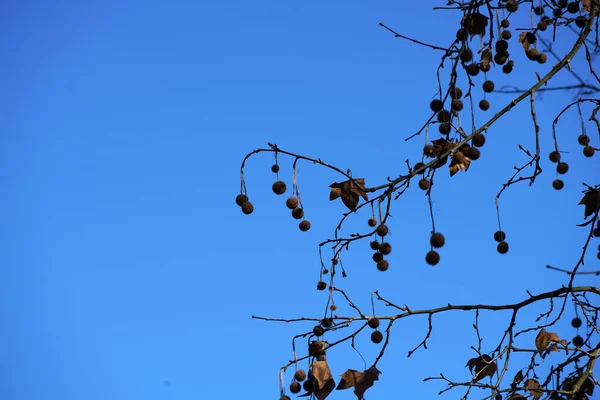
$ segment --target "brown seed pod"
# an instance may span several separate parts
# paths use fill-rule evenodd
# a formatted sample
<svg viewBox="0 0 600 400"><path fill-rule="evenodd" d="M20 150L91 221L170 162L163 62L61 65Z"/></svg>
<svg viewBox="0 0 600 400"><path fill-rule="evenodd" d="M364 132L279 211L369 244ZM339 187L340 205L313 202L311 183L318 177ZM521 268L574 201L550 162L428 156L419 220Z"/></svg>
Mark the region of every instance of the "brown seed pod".
<svg viewBox="0 0 600 400"><path fill-rule="evenodd" d="M303 388L306 392L311 393L314 391L314 383L313 381L309 379L304 382L302 386L303 386Z"/></svg>
<svg viewBox="0 0 600 400"><path fill-rule="evenodd" d="M388 242L384 242L379 245L379 252L384 255L387 255L391 253L392 247Z"/></svg>
<svg viewBox="0 0 600 400"><path fill-rule="evenodd" d="M509 57L509 53L507 52L499 52L494 55L494 62L498 65L502 65L506 63Z"/></svg>
<svg viewBox="0 0 600 400"><path fill-rule="evenodd" d="M272 189L275 194L279 195L284 194L287 188L285 182L281 181L277 181L272 185Z"/></svg>
<svg viewBox="0 0 600 400"><path fill-rule="evenodd" d="M241 207L244 203L248 201L248 199L247 195L243 194L238 194L235 200L237 205Z"/></svg>
<svg viewBox="0 0 600 400"><path fill-rule="evenodd" d="M588 157L592 157L594 155L595 151L596 150L592 147L590 146L586 146L583 148L583 152L584 156Z"/></svg>
<svg viewBox="0 0 600 400"><path fill-rule="evenodd" d="M478 133L474 135L472 139L472 145L476 147L482 147L485 143L486 139L484 135L482 133Z"/></svg>
<svg viewBox="0 0 600 400"><path fill-rule="evenodd" d="M465 69L468 75L473 76L475 76L479 74L479 65L476 63L471 63L465 67Z"/></svg>
<svg viewBox="0 0 600 400"><path fill-rule="evenodd" d="M325 290L327 286L326 282L322 281L319 281L317 284L317 290L321 291Z"/></svg>
<svg viewBox="0 0 600 400"><path fill-rule="evenodd" d="M538 59L539 55L539 51L535 48L530 48L526 51L526 55L529 60L535 61Z"/></svg>
<svg viewBox="0 0 600 400"><path fill-rule="evenodd" d="M286 395L282 395L280 398L280 400L291 400L291 398L290 397Z"/></svg>
<svg viewBox="0 0 600 400"><path fill-rule="evenodd" d="M243 203L241 207L242 212L247 215L251 214L254 210L253 204L248 201L244 203Z"/></svg>
<svg viewBox="0 0 600 400"><path fill-rule="evenodd" d="M333 318L324 318L321 320L321 324L324 328L328 328L332 326L333 324Z"/></svg>
<svg viewBox="0 0 600 400"><path fill-rule="evenodd" d="M424 146L423 150L423 154L426 156L430 157L432 155L433 151L433 146L429 144L428 144Z"/></svg>
<svg viewBox="0 0 600 400"><path fill-rule="evenodd" d="M304 220L299 223L299 229L304 232L308 231L310 229L311 225L311 224L308 220Z"/></svg>
<svg viewBox="0 0 600 400"><path fill-rule="evenodd" d="M504 231L499 230L494 233L494 237L495 241L500 242L504 241L506 239L506 235Z"/></svg>
<svg viewBox="0 0 600 400"><path fill-rule="evenodd" d="M556 190L561 190L564 186L564 182L561 180L557 179L552 182L553 189L554 188Z"/></svg>
<svg viewBox="0 0 600 400"><path fill-rule="evenodd" d="M413 171L416 171L420 169L426 165L422 162L417 162L413 167ZM425 172L424 168L419 174L423 174Z"/></svg>
<svg viewBox="0 0 600 400"><path fill-rule="evenodd" d="M484 92L489 93L493 91L495 87L494 82L490 80L486 80L483 84L482 87L484 91Z"/></svg>
<svg viewBox="0 0 600 400"><path fill-rule="evenodd" d="M271 171L274 173L278 173L280 169L279 165L275 164L271 166Z"/></svg>
<svg viewBox="0 0 600 400"><path fill-rule="evenodd" d="M560 161L561 157L560 158L560 153L557 151L553 151L549 154L549 158L551 162L556 163Z"/></svg>
<svg viewBox="0 0 600 400"><path fill-rule="evenodd" d="M548 27L548 26L547 22L543 21L544 20L538 22L537 27L539 31L546 31Z"/></svg>
<svg viewBox="0 0 600 400"><path fill-rule="evenodd" d="M385 224L381 224L377 227L376 232L379 236L384 237L389 233L389 229Z"/></svg>
<svg viewBox="0 0 600 400"><path fill-rule="evenodd" d="M371 335L371 341L376 344L380 343L383 339L383 334L379 331L373 331Z"/></svg>
<svg viewBox="0 0 600 400"><path fill-rule="evenodd" d="M513 13L517 11L519 7L519 4L517 0L509 0L506 4L506 8L509 12Z"/></svg>
<svg viewBox="0 0 600 400"><path fill-rule="evenodd" d="M299 382L301 382L305 380L306 378L306 373L304 370L300 369L299 369L295 372L294 377L294 379Z"/></svg>
<svg viewBox="0 0 600 400"><path fill-rule="evenodd" d="M508 42L505 40L498 40L495 44L496 52L506 52L508 49Z"/></svg>
<svg viewBox="0 0 600 400"><path fill-rule="evenodd" d="M323 335L324 334L324 330L322 326L318 325L313 328L313 333L314 335L319 337Z"/></svg>
<svg viewBox="0 0 600 400"><path fill-rule="evenodd" d="M445 243L445 240L444 235L438 232L434 232L430 238L430 242L431 246L435 248L439 248L443 247Z"/></svg>
<svg viewBox="0 0 600 400"><path fill-rule="evenodd" d="M575 1L573 2L568 3L567 7L567 11L570 13L574 14L578 12L579 10L579 3Z"/></svg>
<svg viewBox="0 0 600 400"><path fill-rule="evenodd" d="M452 157L453 161L457 164L461 164L465 162L466 162L465 154L461 151L456 151L453 155Z"/></svg>
<svg viewBox="0 0 600 400"><path fill-rule="evenodd" d="M479 159L480 155L480 150L474 147L469 147L466 152L466 156L470 158L471 160L475 160Z"/></svg>
<svg viewBox="0 0 600 400"><path fill-rule="evenodd" d="M419 180L418 184L419 188L425 191L429 189L430 187L430 182L427 178L423 178Z"/></svg>
<svg viewBox="0 0 600 400"><path fill-rule="evenodd" d="M465 41L468 37L468 32L466 29L460 28L459 28L456 33L456 37L458 40Z"/></svg>
<svg viewBox="0 0 600 400"><path fill-rule="evenodd" d="M434 250L430 250L426 255L425 259L427 263L428 264L432 266L436 265L438 264L440 260L440 256L438 252Z"/></svg>
<svg viewBox="0 0 600 400"><path fill-rule="evenodd" d="M443 109L443 104L441 100L437 99L435 99L430 102L430 109L434 112L438 112Z"/></svg>
<svg viewBox="0 0 600 400"><path fill-rule="evenodd" d="M383 260L384 257L382 253L378 252L375 252L372 257L373 261L377 262L376 263L382 260Z"/></svg>
<svg viewBox="0 0 600 400"><path fill-rule="evenodd" d="M375 227L377 225L377 221L374 217L370 217L372 218L369 218L367 222L369 227Z"/></svg>
<svg viewBox="0 0 600 400"><path fill-rule="evenodd" d="M456 111L460 111L462 110L464 106L463 102L459 99L453 99L451 103L451 109Z"/></svg>
<svg viewBox="0 0 600 400"><path fill-rule="evenodd" d="M489 72L491 68L491 67L490 63L480 63L479 65L480 71L485 72Z"/></svg>
<svg viewBox="0 0 600 400"><path fill-rule="evenodd" d="M575 20L576 27L583 28L586 26L587 22L587 18L583 16L578 16Z"/></svg>
<svg viewBox="0 0 600 400"><path fill-rule="evenodd" d="M534 13L537 15L542 15L544 12L544 10L542 6L537 6L533 8Z"/></svg>
<svg viewBox="0 0 600 400"><path fill-rule="evenodd" d="M498 243L497 248L498 253L502 254L506 254L508 252L509 248L508 243L504 241L500 241L502 242Z"/></svg>
<svg viewBox="0 0 600 400"><path fill-rule="evenodd" d="M546 63L547 59L547 57L546 53L540 53L537 59L537 61L539 64L543 64Z"/></svg>
<svg viewBox="0 0 600 400"><path fill-rule="evenodd" d="M291 210L292 210L298 207L299 202L297 197L293 196L291 197L289 197L286 201L286 206Z"/></svg>
<svg viewBox="0 0 600 400"><path fill-rule="evenodd" d="M462 52L461 50L460 57L461 61L465 63L471 61L473 58L473 51L467 48L463 48Z"/></svg>
<svg viewBox="0 0 600 400"><path fill-rule="evenodd" d="M563 162L559 162L557 166L557 172L560 174L564 174L568 172L569 167L567 163Z"/></svg>
<svg viewBox="0 0 600 400"><path fill-rule="evenodd" d="M589 144L590 140L589 136L587 134L583 133L578 137L578 143L582 146L586 146Z"/></svg>
<svg viewBox="0 0 600 400"><path fill-rule="evenodd" d="M501 38L505 40L510 40L512 38L512 34L510 30L503 30L501 33Z"/></svg>
<svg viewBox="0 0 600 400"><path fill-rule="evenodd" d="M375 240L374 240L370 242L370 248L373 250L379 250L380 245L379 241Z"/></svg>
<svg viewBox="0 0 600 400"><path fill-rule="evenodd" d="M302 208L298 207L297 207L293 209L291 213L293 218L296 219L302 219L304 216L304 212Z"/></svg>
<svg viewBox="0 0 600 400"><path fill-rule="evenodd" d="M449 122L450 120L451 115L449 111L445 110L441 110L437 115L437 119L439 123Z"/></svg>
<svg viewBox="0 0 600 400"><path fill-rule="evenodd" d="M508 28L510 25L510 23L508 19L502 19L500 22L500 26L503 28Z"/></svg>
<svg viewBox="0 0 600 400"><path fill-rule="evenodd" d="M451 89L449 94L452 99L459 99L462 97L463 93L461 89L456 87L452 89Z"/></svg>
<svg viewBox="0 0 600 400"><path fill-rule="evenodd" d="M479 103L479 108L484 111L488 110L490 106L490 104L486 99L482 99Z"/></svg>
<svg viewBox="0 0 600 400"><path fill-rule="evenodd" d="M379 327L380 323L378 318L373 316L373 317L368 318L368 322L367 323L369 327L373 329L377 329Z"/></svg>
<svg viewBox="0 0 600 400"><path fill-rule="evenodd" d="M298 382L295 381L290 383L289 389L291 393L296 394L300 392L301 390L301 384Z"/></svg>
<svg viewBox="0 0 600 400"><path fill-rule="evenodd" d="M502 66L502 70L505 74L509 74L511 73L513 69L513 65L506 63L508 64L506 64Z"/></svg>
<svg viewBox="0 0 600 400"><path fill-rule="evenodd" d="M439 133L443 135L448 135L450 131L451 128L449 123L440 123L438 127ZM458 101L460 101L459 99Z"/></svg>
<svg viewBox="0 0 600 400"><path fill-rule="evenodd" d="M389 264L387 260L383 259L377 262L377 269L380 271L384 271L388 270L389 266Z"/></svg>

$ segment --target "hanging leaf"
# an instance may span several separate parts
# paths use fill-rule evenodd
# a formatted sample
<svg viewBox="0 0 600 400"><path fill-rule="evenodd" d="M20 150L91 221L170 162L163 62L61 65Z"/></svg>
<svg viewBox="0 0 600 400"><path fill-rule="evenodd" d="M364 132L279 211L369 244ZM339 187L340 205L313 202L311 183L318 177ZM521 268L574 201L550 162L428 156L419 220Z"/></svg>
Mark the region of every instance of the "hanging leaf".
<svg viewBox="0 0 600 400"><path fill-rule="evenodd" d="M488 17L482 14L478 13L473 13L470 15L464 16L461 22L465 28L467 28L471 38L476 35L481 35L481 36L485 35L486 26L488 25Z"/></svg>
<svg viewBox="0 0 600 400"><path fill-rule="evenodd" d="M337 387L337 391L354 387L354 392L358 400L362 400L366 390L374 385L374 381L378 381L378 376L381 372L375 367L372 367L362 372L355 370L349 369L343 374L341 375L341 379Z"/></svg>
<svg viewBox="0 0 600 400"><path fill-rule="evenodd" d="M492 377L497 370L497 366L490 356L484 354L479 357L470 359L465 366L469 367L470 372L475 374L473 378L474 381L479 381L483 378L487 376Z"/></svg>
<svg viewBox="0 0 600 400"><path fill-rule="evenodd" d="M492 60L492 56L493 56L491 48L487 48L482 51L481 56L481 65L482 69L487 69Z"/></svg>
<svg viewBox="0 0 600 400"><path fill-rule="evenodd" d="M449 166L450 176L454 176L457 172L462 170L467 171L470 165L471 159L463 154L465 153L458 151L452 156L452 161Z"/></svg>
<svg viewBox="0 0 600 400"><path fill-rule="evenodd" d="M542 389L542 387L537 380L531 379L529 379L524 382L524 386L525 390L529 391L529 392L534 399L537 400L540 398L543 393L540 389Z"/></svg>
<svg viewBox="0 0 600 400"><path fill-rule="evenodd" d="M364 178L354 178L356 179L349 180L339 183L335 182L330 185L330 200L334 200L341 197L343 202L351 211L355 211L359 202L359 198L361 197L366 201L368 201L368 196L366 191Z"/></svg>
<svg viewBox="0 0 600 400"><path fill-rule="evenodd" d="M591 7L591 0L581 0L581 7L582 5L581 12L583 12L590 11Z"/></svg>
<svg viewBox="0 0 600 400"><path fill-rule="evenodd" d="M314 377L314 389L313 393L318 400L324 400L335 388L335 382L326 361L316 361L311 365L312 373Z"/></svg>
<svg viewBox="0 0 600 400"><path fill-rule="evenodd" d="M585 220L589 216L596 213L600 210L600 189L590 189L584 192L584 196L579 203L579 205L585 205L584 218Z"/></svg>
<svg viewBox="0 0 600 400"><path fill-rule="evenodd" d="M530 45L535 44L535 43L537 39L535 35L533 33L529 32L522 32L519 36L519 43L521 43L525 51L529 51Z"/></svg>
<svg viewBox="0 0 600 400"><path fill-rule="evenodd" d="M517 385L522 382L523 378L523 374L521 369L515 376L513 379L512 385L516 386Z"/></svg>
<svg viewBox="0 0 600 400"><path fill-rule="evenodd" d="M536 347L542 358L545 358L546 355L553 351L558 351L558 347L557 343L561 344L566 345L567 341L563 339L562 341L556 333L548 332L542 328L536 337L535 342Z"/></svg>

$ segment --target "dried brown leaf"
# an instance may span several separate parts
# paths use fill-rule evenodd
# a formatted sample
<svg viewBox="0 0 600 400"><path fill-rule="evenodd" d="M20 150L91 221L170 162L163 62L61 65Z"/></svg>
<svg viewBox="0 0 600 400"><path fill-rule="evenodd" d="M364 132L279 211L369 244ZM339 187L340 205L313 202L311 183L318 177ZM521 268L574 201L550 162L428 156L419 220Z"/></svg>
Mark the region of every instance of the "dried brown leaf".
<svg viewBox="0 0 600 400"><path fill-rule="evenodd" d="M530 45L535 44L535 43L537 39L535 35L533 33L529 32L522 32L519 36L519 43L522 43L522 45L525 51L529 51Z"/></svg>
<svg viewBox="0 0 600 400"><path fill-rule="evenodd" d="M450 166L449 164L450 177L454 176L457 172L462 170L467 171L470 165L471 160L460 152L457 152L453 157Z"/></svg>
<svg viewBox="0 0 600 400"><path fill-rule="evenodd" d="M517 400L526 399L526 397L520 394L516 393L514 393L507 399L512 400Z"/></svg>
<svg viewBox="0 0 600 400"><path fill-rule="evenodd" d="M600 211L600 189L591 189L584 192L584 196L579 203L579 205L585 205L584 218L587 219L587 217Z"/></svg>
<svg viewBox="0 0 600 400"><path fill-rule="evenodd" d="M542 358L543 358L551 352L558 351L558 342L564 345L568 342L564 339L560 339L556 333L548 332L542 328L536 337L535 342L536 347Z"/></svg>
<svg viewBox="0 0 600 400"><path fill-rule="evenodd" d="M523 375L522 370L519 370L517 374L514 376L513 380L512 385L518 385L523 379Z"/></svg>
<svg viewBox="0 0 600 400"><path fill-rule="evenodd" d="M354 394L357 396L358 400L362 399L366 390L374 385L374 381L378 381L378 376L381 372L375 367L371 367L363 372L349 369L343 374L341 380L338 385L337 389L340 390L346 389L354 387Z"/></svg>
<svg viewBox="0 0 600 400"><path fill-rule="evenodd" d="M493 54L492 55L492 50L489 48L487 48L482 51L481 56L481 65L484 69L488 67L492 60Z"/></svg>
<svg viewBox="0 0 600 400"><path fill-rule="evenodd" d="M470 15L464 16L462 20L462 24L467 28L471 38L476 35L481 35L481 36L485 35L486 27L488 23L488 17L482 14L478 13L473 13Z"/></svg>
<svg viewBox="0 0 600 400"><path fill-rule="evenodd" d="M335 382L326 361L317 361L312 364L311 368L314 379L314 389L313 393L318 400L323 400L334 390L335 386Z"/></svg>
<svg viewBox="0 0 600 400"><path fill-rule="evenodd" d="M349 180L339 183L335 182L329 186L331 187L330 195L330 200L334 200L341 196L343 202L351 211L355 211L359 201L359 196L368 202L368 196L366 191L364 178L354 178L356 179Z"/></svg>
<svg viewBox="0 0 600 400"><path fill-rule="evenodd" d="M475 376L473 378L474 381L479 381L487 376L492 377L497 370L497 366L496 364L489 355L482 355L482 356L475 358L470 359L465 366L468 366L471 373L475 372L474 373Z"/></svg>
<svg viewBox="0 0 600 400"><path fill-rule="evenodd" d="M540 398L543 393L540 389L542 389L542 387L537 380L531 379L529 379L524 382L524 386L525 390L529 391L529 392L534 399L537 400Z"/></svg>
<svg viewBox="0 0 600 400"><path fill-rule="evenodd" d="M591 7L591 0L581 0L581 12L583 12L590 11Z"/></svg>

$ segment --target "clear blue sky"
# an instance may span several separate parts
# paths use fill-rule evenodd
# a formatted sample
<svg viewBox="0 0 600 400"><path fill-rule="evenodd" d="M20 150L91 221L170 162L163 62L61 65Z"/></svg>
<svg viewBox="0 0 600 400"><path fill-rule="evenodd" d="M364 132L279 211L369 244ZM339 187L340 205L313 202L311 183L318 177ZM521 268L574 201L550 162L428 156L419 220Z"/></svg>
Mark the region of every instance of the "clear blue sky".
<svg viewBox="0 0 600 400"><path fill-rule="evenodd" d="M321 316L326 294L314 291L318 275L317 243L331 235L344 206L328 200L328 184L341 178L309 164L300 164L298 180L313 230L301 234L279 198L271 193L270 154L251 159L246 172L248 189L256 210L249 218L241 214L233 201L239 189L239 164L246 153L271 141L286 149L323 159L366 179L369 186L405 171L404 160L419 161L423 138L404 142L429 116L428 104L436 93L437 52L397 39L376 24L381 21L401 32L440 45L447 45L456 30L451 13L431 13L433 3L312 1L234 1L169 2L135 1L6 2L0 20L0 188L1 192L0 265L0 397L13 400L278 398L278 368L291 358L291 336L313 329L311 324L286 325L252 321L251 314L278 317ZM418 309L453 303L515 302L525 297L525 288L537 293L560 285L566 278L543 268L548 263L568 269L575 263L586 232L573 226L582 221L581 182L597 183L598 157L584 160L576 140L580 128L575 112L566 116L558 131L571 166L563 192L552 190L553 167L544 156L551 150L550 126L545 122L575 96L571 92L538 100L545 170L533 189L518 186L502 195L503 222L511 248L506 256L497 255L492 235L496 229L493 197L521 157L516 143L533 148L532 124L526 103L491 130L481 159L452 179L441 173L434 196L437 227L448 239L437 268L425 265L430 224L425 196L415 187L393 205L391 269L384 275L376 271L365 242L343 258L350 277L343 284L363 311L369 310L369 293L377 289L389 299ZM459 379L470 379L465 365L475 341L471 315L461 320L456 314L435 318L430 348L406 360L406 351L420 342L427 327L425 318L397 322L388 356L379 364L383 374L367 398L389 398L401 384L403 397L432 396L444 386L420 380L443 371ZM348 368L363 369L362 359L348 347L329 354L335 376ZM527 67L511 76L510 83L531 84L552 64ZM506 324L501 314L486 314L483 318L492 346ZM378 350L365 336L357 341L369 366ZM490 114L510 100L506 95L492 94ZM368 215L357 215L348 231L365 230ZM290 161L282 157L282 178L291 183ZM354 398L349 390L335 394L335 398ZM497 86L510 82L498 71ZM558 81L573 83L565 73ZM598 265L592 253L589 268ZM573 334L565 320L565 335Z"/></svg>

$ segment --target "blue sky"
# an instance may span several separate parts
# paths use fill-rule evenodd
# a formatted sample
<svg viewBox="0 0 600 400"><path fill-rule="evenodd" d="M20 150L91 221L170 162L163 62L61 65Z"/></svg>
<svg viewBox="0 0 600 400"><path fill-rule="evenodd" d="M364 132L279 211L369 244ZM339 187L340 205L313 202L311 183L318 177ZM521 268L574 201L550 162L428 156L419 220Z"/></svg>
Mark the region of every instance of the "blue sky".
<svg viewBox="0 0 600 400"><path fill-rule="evenodd" d="M275 324L251 320L252 315L279 317L322 316L326 295L314 290L319 268L317 244L331 235L344 206L328 200L328 185L341 177L305 162L299 165L298 181L312 229L302 234L280 199L272 193L271 154L250 159L246 172L248 191L256 210L250 217L241 214L233 201L239 189L239 164L246 153L271 141L285 149L319 158L367 178L368 186L405 172L405 160L419 161L424 138L404 142L429 116L428 102L436 95L435 73L440 53L392 37L377 22L434 44L448 45L456 30L451 13L431 12L432 0L409 6L388 0L375 3L330 1L300 2L260 1L147 2L8 2L0 23L1 75L0 115L1 225L0 341L0 395L13 400L259 398L278 398L278 368L291 359L291 336L313 329L311 324ZM511 248L506 256L497 255L492 235L497 228L493 197L522 159L516 144L533 149L532 123L526 103L490 131L481 157L466 173L438 178L434 197L437 228L447 236L441 263L435 269L424 264L430 226L426 199L416 186L394 203L389 271L383 276L373 265L367 243L357 245L343 258L350 277L340 284L365 311L370 307L369 293L377 289L388 299L419 309L453 303L515 302L524 298L526 288L538 293L564 284L564 276L544 270L548 263L567 269L577 261L586 232L573 226L582 221L581 182L597 183L598 158L584 159L576 140L580 132L578 115L569 112L559 124L558 135L571 167L564 191L556 192L549 186L555 175L546 155L552 149L548 120L576 96L572 92L538 98L545 171L533 188L515 186L502 195L502 220ZM413 318L395 324L394 342L380 366L383 376L367 397L384 398L398 391L433 395L444 387L421 379L448 370L458 379L470 379L464 364L473 354L472 315L436 317L430 349L406 359L406 351L420 342L427 327L425 319ZM552 65L529 66L521 54L523 69L507 78L497 70L498 83L530 84ZM348 347L329 354L335 376L348 368L363 369L362 359ZM501 314L484 315L490 346L506 324ZM378 351L364 334L357 342L369 365ZM511 99L506 95L492 94L489 115ZM349 222L349 232L367 229L364 212ZM291 160L281 157L281 178L291 183ZM572 84L569 74L561 73L557 82ZM566 319L561 326L567 336L573 334ZM588 269L598 264L592 253ZM345 391L334 398L353 398ZM340 306L341 315L352 311Z"/></svg>

